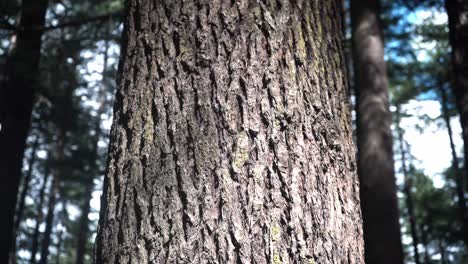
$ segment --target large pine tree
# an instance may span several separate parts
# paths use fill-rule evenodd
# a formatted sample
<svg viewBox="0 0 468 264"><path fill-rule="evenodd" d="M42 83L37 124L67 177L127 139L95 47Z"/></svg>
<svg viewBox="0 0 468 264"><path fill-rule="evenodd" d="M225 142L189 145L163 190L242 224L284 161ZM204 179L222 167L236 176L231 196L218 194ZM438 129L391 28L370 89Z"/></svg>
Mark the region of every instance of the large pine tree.
<svg viewBox="0 0 468 264"><path fill-rule="evenodd" d="M358 183L351 132L350 115L342 50L342 34L339 1L304 1L282 0L274 1L170 0L164 1L128 0L123 50L119 73L113 125L96 248L96 263L363 263L363 248Z"/></svg>

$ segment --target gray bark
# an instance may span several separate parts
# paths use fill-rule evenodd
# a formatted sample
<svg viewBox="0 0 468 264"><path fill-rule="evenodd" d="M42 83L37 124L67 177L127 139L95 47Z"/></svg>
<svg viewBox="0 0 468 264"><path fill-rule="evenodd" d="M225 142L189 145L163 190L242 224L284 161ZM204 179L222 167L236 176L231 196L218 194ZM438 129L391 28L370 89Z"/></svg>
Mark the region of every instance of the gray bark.
<svg viewBox="0 0 468 264"><path fill-rule="evenodd" d="M363 263L363 247L357 178L354 157L342 46L342 34L338 1L219 1L166 1L128 0L127 13L109 153L95 253L97 263Z"/></svg>

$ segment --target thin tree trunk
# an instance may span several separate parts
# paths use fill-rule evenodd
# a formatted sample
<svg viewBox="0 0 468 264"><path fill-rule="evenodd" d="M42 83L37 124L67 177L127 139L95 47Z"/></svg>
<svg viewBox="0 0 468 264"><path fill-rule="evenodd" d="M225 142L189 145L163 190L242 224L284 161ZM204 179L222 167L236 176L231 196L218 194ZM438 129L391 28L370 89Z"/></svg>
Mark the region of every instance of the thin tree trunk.
<svg viewBox="0 0 468 264"><path fill-rule="evenodd" d="M351 0L351 14L353 45L354 83L356 95L356 111L358 154L358 173L360 181L360 193L364 234L366 262L376 264L392 263L391 264L403 263L403 255L400 229L393 155L391 125L392 120L389 108L387 72L384 57L384 49L379 16L379 1Z"/></svg>
<svg viewBox="0 0 468 264"><path fill-rule="evenodd" d="M88 216L91 208L90 203L92 196L92 192L94 188L94 184L91 180L85 187L85 191L83 203L81 207L81 216L79 222L79 232L77 235L77 240L76 257L75 264L83 264L87 246L88 241L89 227L89 220Z"/></svg>
<svg viewBox="0 0 468 264"><path fill-rule="evenodd" d="M447 129L451 149L452 161L452 167L454 171L455 175L456 187L456 192L458 200L457 202L459 210L461 225L462 223L462 233L467 236L468 226L468 214L466 206L463 172L460 168L453 139L453 134L451 125L450 121L450 117L447 105L448 104L447 95L445 90L441 84L439 89L441 96L442 101L441 103L442 113Z"/></svg>
<svg viewBox="0 0 468 264"><path fill-rule="evenodd" d="M49 197L47 213L45 225L45 229L41 245L41 255L40 259L39 264L48 264L49 249L53 227L54 218L55 214L55 209L57 202L57 197L59 189L59 182L58 175L54 174L52 178L52 181L49 193Z"/></svg>
<svg viewBox="0 0 468 264"><path fill-rule="evenodd" d="M439 249L441 256L441 264L443 264L447 263L445 253L445 251L442 240L439 239L438 241Z"/></svg>
<svg viewBox="0 0 468 264"><path fill-rule="evenodd" d="M33 101L34 87L36 83L40 53L42 32L32 29L36 26L43 26L47 7L47 0L23 0L18 31L14 48L7 60L6 80L0 85L0 174L4 180L0 187L1 200L4 205L2 212L2 223L1 242L2 246L0 252L0 263L8 263L11 250L15 224L14 219L18 189L21 177L21 171L26 139L29 131Z"/></svg>
<svg viewBox="0 0 468 264"><path fill-rule="evenodd" d="M407 153L404 145L403 130L400 126L401 116L400 109L401 108L397 107L397 130L399 143L399 147L401 156L401 162L403 177L404 185L403 190L405 197L405 202L407 209L408 213L408 217L410 224L410 230L412 239L412 243L414 256L414 261L416 264L420 264L419 250L418 247L419 241L417 229L417 225L414 211L414 207L412 195L412 179L408 173L408 170L406 162L407 161L406 157Z"/></svg>
<svg viewBox="0 0 468 264"><path fill-rule="evenodd" d="M427 233L429 233L429 231L428 230L424 230L423 225L420 225L419 230L420 228L422 241L424 248L424 260L425 264L429 264L431 263L430 258L431 260L429 253L429 249Z"/></svg>
<svg viewBox="0 0 468 264"><path fill-rule="evenodd" d="M58 264L61 262L61 258L63 245L63 234L64 236L63 230L60 230L58 234L57 233L58 239L57 245L56 260L56 264ZM67 201L66 199L62 199L62 200L61 220L63 224L68 220L67 205ZM64 196L63 194L62 197Z"/></svg>
<svg viewBox="0 0 468 264"><path fill-rule="evenodd" d="M121 66L119 72L114 118L95 254L97 263L364 263L358 180L356 175L344 65L339 0L321 1L258 1L254 0L236 1L128 0Z"/></svg>
<svg viewBox="0 0 468 264"><path fill-rule="evenodd" d="M457 105L460 115L461 125L463 133L465 165L465 179L468 178L468 74L468 21L467 17L468 11L468 5L467 1L457 0L445 0L445 4L448 17L450 43L452 48L452 83L456 97ZM463 233L463 239L465 243L465 248L468 249L468 214L465 209L463 217L464 226ZM463 207L466 207L466 200L462 199Z"/></svg>
<svg viewBox="0 0 468 264"><path fill-rule="evenodd" d="M63 235L63 231L61 229L57 235L58 237L57 247L56 258L56 264L59 264L61 262L60 260L62 252Z"/></svg>
<svg viewBox="0 0 468 264"><path fill-rule="evenodd" d="M36 263L36 256L39 248L39 244L40 234L39 228L43 220L43 206L45 198L45 191L47 187L47 184L50 173L49 170L49 165L47 164L45 169L43 182L40 189L39 197L39 201L37 205L37 211L36 222L32 238L31 239L32 242L31 253L30 263L32 264Z"/></svg>
<svg viewBox="0 0 468 264"><path fill-rule="evenodd" d="M51 237L54 225L55 211L58 199L58 196L60 196L60 176L62 172L63 167L59 165L63 163L65 155L65 142L66 132L62 130L59 134L59 140L54 147L51 158L54 163L55 167L52 171L52 182L50 188L45 226L45 230L43 236L41 244L41 255L40 259L39 264L48 264L49 248L51 242Z"/></svg>
<svg viewBox="0 0 468 264"><path fill-rule="evenodd" d="M30 184L32 177L34 169L33 168L35 164L36 158L36 154L39 143L39 138L38 134L35 138L34 142L31 149L31 156L28 163L28 170L23 180L23 185L21 190L20 197L18 204L18 207L15 220L15 231L18 230L24 211L26 197L30 187Z"/></svg>
<svg viewBox="0 0 468 264"><path fill-rule="evenodd" d="M75 264L83 264L85 255L89 232L89 220L88 215L91 209L90 202L94 188L94 174L90 173L89 180L85 187L85 198L81 210L80 225L77 242L76 259ZM98 152L98 144L102 134L101 125L101 116L105 113L106 107L106 100L107 92L106 79L105 75L107 71L109 41L106 39L105 44L104 60L100 88L98 95L99 107L97 113L97 117L94 126L95 135L92 144L92 149L89 161L89 164L94 164L97 168ZM106 38L109 34L107 31ZM108 30L109 32L109 25L108 26Z"/></svg>
<svg viewBox="0 0 468 264"><path fill-rule="evenodd" d="M31 155L28 162L28 170L23 180L17 211L15 216L15 220L11 250L10 257L11 255L10 262L12 263L16 263L15 259L16 257L16 238L24 212L25 204L26 197L29 190L32 177L34 169L33 168L35 164L36 157L36 153L39 143L39 135L36 135L34 142L31 148Z"/></svg>

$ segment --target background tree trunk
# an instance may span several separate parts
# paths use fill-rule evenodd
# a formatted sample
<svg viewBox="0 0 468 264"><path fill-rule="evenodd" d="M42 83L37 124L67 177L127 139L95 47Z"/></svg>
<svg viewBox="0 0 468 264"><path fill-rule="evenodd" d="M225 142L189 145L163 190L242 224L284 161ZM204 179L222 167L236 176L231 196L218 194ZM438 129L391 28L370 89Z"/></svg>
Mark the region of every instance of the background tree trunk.
<svg viewBox="0 0 468 264"><path fill-rule="evenodd" d="M449 27L449 37L452 50L452 82L454 89L454 93L456 96L457 106L459 110L462 129L463 133L465 166L464 165L465 179L468 179L468 74L468 5L467 1L459 0L445 0L445 3L448 17ZM468 248L468 229L467 225L468 221L468 214L465 209L463 217L464 226L463 231L463 239L465 243L465 248ZM466 206L466 199L463 199L464 208Z"/></svg>
<svg viewBox="0 0 468 264"><path fill-rule="evenodd" d="M57 196L59 192L59 182L58 175L53 175L49 193L49 198L47 210L47 214L45 224L45 229L42 240L41 247L41 252L39 264L47 264L48 262L49 248L51 240L53 225L55 214L55 209L57 202Z"/></svg>
<svg viewBox="0 0 468 264"><path fill-rule="evenodd" d="M403 177L403 190L405 198L405 203L407 211L408 216L408 220L410 224L410 231L412 240L413 254L413 259L416 264L420 264L419 249L418 250L419 240L416 219L413 200L412 189L413 184L412 178L408 171L407 162L407 157L406 159L407 152L405 146L405 142L403 136L403 130L400 126L401 118L401 114L400 109L401 108L397 107L396 118L396 123L398 136L398 140L401 158L401 166Z"/></svg>
<svg viewBox="0 0 468 264"><path fill-rule="evenodd" d="M107 101L106 98L107 92L106 77L108 61L109 41L106 39L105 44L104 60L103 64L102 77L98 94L99 108L98 106L96 118L94 125L94 132L95 132L92 143L91 154L89 157L89 164L93 164L98 171L100 167L96 163L98 159L98 145L102 135L101 124L101 116L105 113ZM90 201L92 198L92 193L94 189L94 181L95 171L92 171L88 177L88 182L85 187L85 199L81 209L82 215L81 215L79 232L77 235L78 239L77 240L76 259L75 264L83 264L86 251L86 246L88 241L89 229L89 220L88 216L91 210ZM105 35L109 35L108 29Z"/></svg>
<svg viewBox="0 0 468 264"><path fill-rule="evenodd" d="M119 72L114 118L96 248L96 263L363 263L363 247L357 178L354 157L342 46L341 14L338 1L295 1L289 0L267 1L173 1L128 0L121 66Z"/></svg>
<svg viewBox="0 0 468 264"><path fill-rule="evenodd" d="M44 217L43 211L43 207L45 198L45 191L47 187L47 184L50 173L49 168L49 164L46 164L46 169L45 169L43 182L40 189L39 196L39 201L37 205L37 213L35 226L31 241L31 254L30 263L32 264L36 263L36 257L39 247L40 231L39 229Z"/></svg>
<svg viewBox="0 0 468 264"><path fill-rule="evenodd" d="M451 151L452 159L452 167L455 173L456 193L458 199L457 203L459 211L461 227L462 227L462 233L464 237L468 235L467 233L468 229L468 221L465 196L463 171L460 168L455 146L453 139L453 134L451 125L450 120L450 114L448 108L448 101L447 94L441 83L439 89L442 101L441 102L441 110L445 124L447 129ZM465 238L464 241L468 241Z"/></svg>
<svg viewBox="0 0 468 264"><path fill-rule="evenodd" d="M32 146L31 147L31 155L28 162L28 169L26 174L24 175L16 213L14 219L14 227L11 244L12 242L10 257L10 263L16 263L16 235L18 232L25 208L25 203L27 194L28 194L36 160L36 153L39 143L39 135L36 135Z"/></svg>
<svg viewBox="0 0 468 264"><path fill-rule="evenodd" d="M14 230L14 218L18 189L21 176L21 171L26 139L29 131L33 100L34 87L36 83L40 53L42 32L34 29L34 27L43 26L47 7L47 0L23 0L15 45L8 59L6 69L6 79L0 87L0 174L5 181L0 186L1 199L4 204L2 230L0 238L2 246L0 257L0 263L8 263L9 254L11 250Z"/></svg>
<svg viewBox="0 0 468 264"><path fill-rule="evenodd" d="M393 264L403 263L403 255L400 230L398 205L396 195L396 187L394 171L394 163L392 146L391 115L389 108L387 72L384 57L384 50L381 29L379 23L379 1L351 0L351 14L353 45L354 83L356 94L356 109L358 153L358 173L360 181L360 193L363 222L366 262L376 264L382 264L386 263Z"/></svg>

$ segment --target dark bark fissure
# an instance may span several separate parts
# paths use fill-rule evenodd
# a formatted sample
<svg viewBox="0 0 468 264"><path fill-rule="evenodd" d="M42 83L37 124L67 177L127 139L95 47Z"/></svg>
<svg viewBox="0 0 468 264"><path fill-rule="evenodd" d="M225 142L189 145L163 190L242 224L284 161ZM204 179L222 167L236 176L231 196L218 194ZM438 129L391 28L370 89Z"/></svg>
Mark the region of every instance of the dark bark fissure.
<svg viewBox="0 0 468 264"><path fill-rule="evenodd" d="M0 84L0 123L1 127L0 134L0 174L6 180L0 186L1 199L5 205L3 216L1 244L5 245L1 250L0 262L7 264L12 245L14 230L14 218L19 184L21 177L21 171L26 139L29 131L35 86L39 63L42 32L31 30L32 26L44 26L45 14L47 6L47 0L23 0L22 5L19 26L23 29L17 32L15 44L7 59L6 78L4 82Z"/></svg>
<svg viewBox="0 0 468 264"><path fill-rule="evenodd" d="M449 33L449 38L452 51L452 83L457 105L460 115L461 126L463 131L464 151L465 166L464 167L464 181L468 183L468 154L468 74L467 76L468 68L468 2L461 0L445 0L445 5L448 17ZM465 208L465 212L463 218L463 239L465 243L465 248L468 248L468 215ZM466 199L462 199L458 205L466 208Z"/></svg>
<svg viewBox="0 0 468 264"><path fill-rule="evenodd" d="M382 264L386 263L393 264L403 263L403 254L400 231L396 184L392 143L391 123L392 121L389 106L388 85L386 65L384 59L384 48L379 18L379 1L370 1L352 0L351 5L351 15L353 44L354 82L356 97L356 111L358 154L358 173L360 181L360 193L363 222L366 262L369 263Z"/></svg>
<svg viewBox="0 0 468 264"><path fill-rule="evenodd" d="M363 263L357 178L354 169L354 148L352 144L341 38L341 24L337 1L245 1L166 1L130 0L127 4L127 14L122 59L120 64L109 155L95 254L96 263L313 263Z"/></svg>

